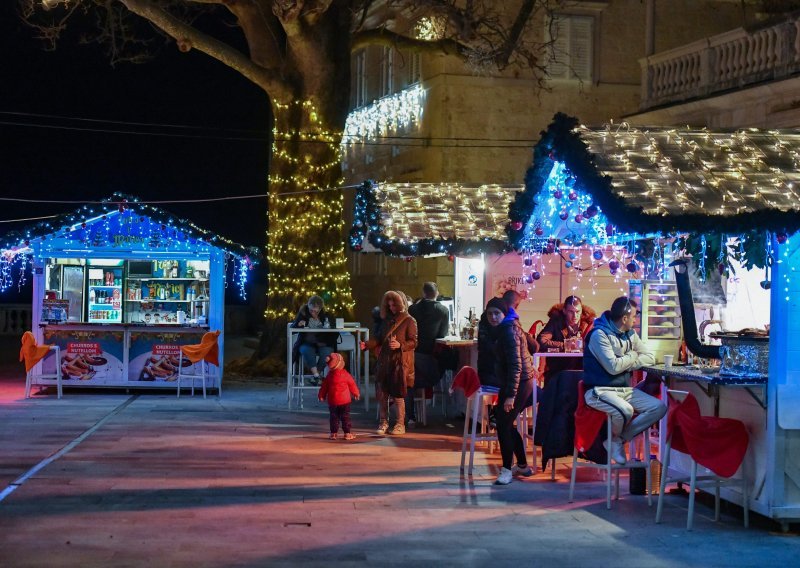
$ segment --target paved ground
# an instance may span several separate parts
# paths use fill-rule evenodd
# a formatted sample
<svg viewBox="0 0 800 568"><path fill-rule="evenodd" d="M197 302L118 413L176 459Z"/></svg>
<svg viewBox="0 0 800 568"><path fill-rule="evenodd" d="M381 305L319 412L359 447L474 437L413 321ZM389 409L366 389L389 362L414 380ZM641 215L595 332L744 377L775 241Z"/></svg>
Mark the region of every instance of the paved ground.
<svg viewBox="0 0 800 568"><path fill-rule="evenodd" d="M589 472L581 479L575 503L567 503L568 469L561 465L555 484L546 473L506 487L492 486L500 458L480 452L473 480L459 477L461 422L435 417L432 424L402 437L374 437L374 412L365 415L361 402L355 406L356 442L327 440L327 409L315 403L304 412L287 412L284 391L279 385L228 383L223 398L181 397L157 392L69 391L60 402L51 392L24 401L21 370L0 365L0 490L12 491L0 502L0 566L216 566L378 565L431 566L735 566L794 565L800 553L800 539L796 533L780 534L770 522L756 515L751 530L744 530L736 511L714 524L710 508L698 505L694 533L685 532L686 497L670 494L663 525L654 525L655 507L648 508L644 497L624 496L607 512L602 483ZM7 489L48 456L56 459Z"/></svg>

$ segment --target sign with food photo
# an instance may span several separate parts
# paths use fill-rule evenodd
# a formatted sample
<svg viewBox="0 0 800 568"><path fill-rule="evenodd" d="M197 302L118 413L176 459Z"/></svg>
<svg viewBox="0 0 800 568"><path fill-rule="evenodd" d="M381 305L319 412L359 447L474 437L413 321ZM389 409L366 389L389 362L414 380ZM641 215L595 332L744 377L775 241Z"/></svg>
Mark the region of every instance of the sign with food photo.
<svg viewBox="0 0 800 568"><path fill-rule="evenodd" d="M192 364L187 358L181 357L180 346L199 342L202 334L186 333L131 333L129 372L129 382L176 382L181 364L184 368L184 372L193 373Z"/></svg>

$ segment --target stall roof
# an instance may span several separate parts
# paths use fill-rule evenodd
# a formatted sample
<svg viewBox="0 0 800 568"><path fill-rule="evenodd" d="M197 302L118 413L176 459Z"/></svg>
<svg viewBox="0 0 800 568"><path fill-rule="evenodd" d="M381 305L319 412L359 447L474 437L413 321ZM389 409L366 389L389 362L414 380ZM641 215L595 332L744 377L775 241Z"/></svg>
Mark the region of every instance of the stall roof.
<svg viewBox="0 0 800 568"><path fill-rule="evenodd" d="M249 262L256 262L261 255L256 247L246 247L207 230L200 228L189 220L177 218L165 210L141 202L137 197L120 193L115 193L97 204L85 205L71 212L65 213L33 225L23 230L6 234L0 250L15 251L28 247L30 241L56 235L65 235L79 232L111 216L124 213L139 215L161 225L163 231L170 231L172 236L176 236L186 240L201 241Z"/></svg>
<svg viewBox="0 0 800 568"><path fill-rule="evenodd" d="M454 183L387 183L365 182L359 189L355 200L354 224L350 234L350 245L356 250L364 250L370 246L392 255L407 256L420 256L442 254L471 254L479 252L508 250L504 229L508 221L509 206L515 195L523 189L522 185L507 186L494 184L473 185Z"/></svg>
<svg viewBox="0 0 800 568"><path fill-rule="evenodd" d="M642 234L672 231L707 233L738 233L752 229L792 233L800 228L800 130L770 130L748 129L725 131L686 127L633 127L623 123L594 129L579 125L577 119L558 113L534 149L534 161L526 176L526 189L516 197L509 214L511 222L507 232L516 249L535 207L544 208L548 197L546 186L556 161L563 163L577 191L589 194L591 201L619 231Z"/></svg>

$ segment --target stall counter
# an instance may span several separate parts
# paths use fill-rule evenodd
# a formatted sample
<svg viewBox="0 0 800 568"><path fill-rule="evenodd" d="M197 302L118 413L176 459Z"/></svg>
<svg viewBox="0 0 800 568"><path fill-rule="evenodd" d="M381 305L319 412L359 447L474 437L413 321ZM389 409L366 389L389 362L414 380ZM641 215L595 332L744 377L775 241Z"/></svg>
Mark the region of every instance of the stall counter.
<svg viewBox="0 0 800 568"><path fill-rule="evenodd" d="M180 356L180 346L199 343L207 327L170 324L151 326L136 324L95 325L91 324L51 324L41 326L45 343L60 346L62 378L65 385L97 387L152 388L175 388L180 364L184 366L183 374L194 374L196 371L188 360ZM55 360L50 358L43 363L43 374L55 373ZM55 384L55 379L34 378L33 386L50 386ZM208 380L208 388L219 388L220 376L217 370Z"/></svg>

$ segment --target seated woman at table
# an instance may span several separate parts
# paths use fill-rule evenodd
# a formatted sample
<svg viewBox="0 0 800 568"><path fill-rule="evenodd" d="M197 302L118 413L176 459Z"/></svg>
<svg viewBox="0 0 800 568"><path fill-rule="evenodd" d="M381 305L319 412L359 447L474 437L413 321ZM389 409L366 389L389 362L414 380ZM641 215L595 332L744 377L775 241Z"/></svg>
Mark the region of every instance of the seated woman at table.
<svg viewBox="0 0 800 568"><path fill-rule="evenodd" d="M320 386L321 380L320 369L324 370L327 357L336 350L339 334L331 332L324 333L298 333L293 349L293 360L302 355L304 365L310 369L312 376L309 383L313 386ZM316 329L335 328L335 317L325 311L323 299L318 296L312 296L300 309L290 327Z"/></svg>
<svg viewBox="0 0 800 568"><path fill-rule="evenodd" d="M579 338L584 341L593 325L596 315L595 311L588 306L584 305L578 296L571 295L566 298L563 303L554 305L548 313L549 320L537 337L541 352L565 352L565 340ZM584 367L582 357L558 358L545 358L546 365L544 373L545 382L562 370L580 370Z"/></svg>

